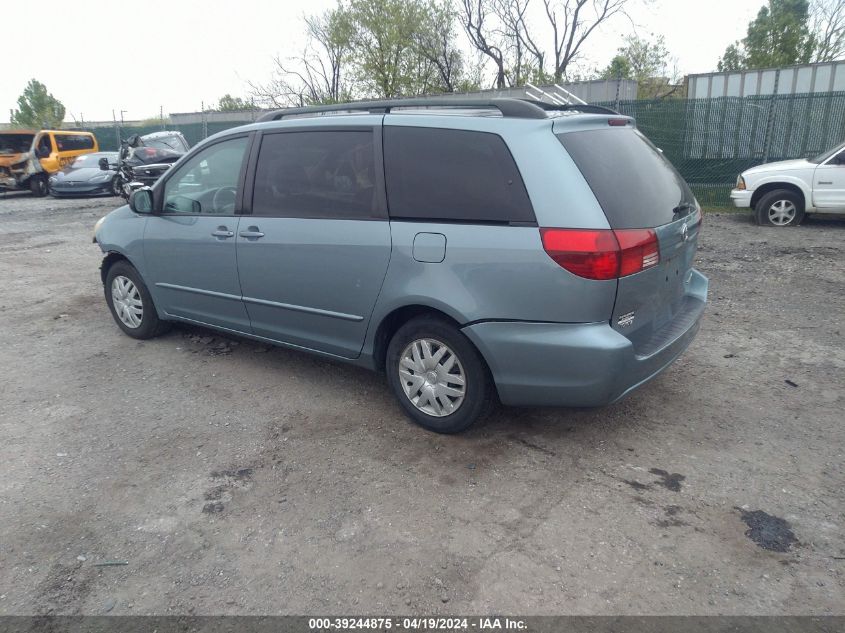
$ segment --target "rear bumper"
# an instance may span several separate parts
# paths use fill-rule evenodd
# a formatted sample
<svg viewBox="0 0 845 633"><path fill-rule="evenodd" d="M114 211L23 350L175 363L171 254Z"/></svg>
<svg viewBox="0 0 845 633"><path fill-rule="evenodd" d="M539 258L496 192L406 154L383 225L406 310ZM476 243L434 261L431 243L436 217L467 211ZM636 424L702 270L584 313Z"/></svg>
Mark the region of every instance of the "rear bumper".
<svg viewBox="0 0 845 633"><path fill-rule="evenodd" d="M740 208L750 208L753 191L733 189L730 194L730 198L735 207Z"/></svg>
<svg viewBox="0 0 845 633"><path fill-rule="evenodd" d="M669 366L689 345L698 331L705 307L708 279L693 269L688 293L685 299L687 307L681 319L666 325L666 338L660 345L651 347L644 353L638 353L630 340L610 327L609 323L566 324L522 322L485 322L466 327L462 330L478 348L488 363L503 404L514 406L565 406L588 407L605 405L616 401L657 375Z"/></svg>

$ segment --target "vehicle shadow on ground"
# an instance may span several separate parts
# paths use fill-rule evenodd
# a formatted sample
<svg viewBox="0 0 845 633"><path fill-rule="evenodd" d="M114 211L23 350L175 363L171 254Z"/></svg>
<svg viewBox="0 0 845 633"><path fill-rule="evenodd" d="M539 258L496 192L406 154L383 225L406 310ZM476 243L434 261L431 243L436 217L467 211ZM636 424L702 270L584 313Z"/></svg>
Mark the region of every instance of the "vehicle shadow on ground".
<svg viewBox="0 0 845 633"><path fill-rule="evenodd" d="M334 420L333 430L346 433L360 428L360 420L372 415L374 410L384 413L376 416L381 428L402 434L402 441L426 444L435 436L455 442L447 436L438 436L410 422L394 398L387 384L384 374L318 357L303 351L270 345L186 324L177 324L164 340L184 343L193 352L212 357L208 361L221 360L213 357L239 356L239 361L254 366L254 372L280 376L295 375L300 382L317 386L319 391L353 401L343 420ZM552 446L560 442L569 442L583 432L593 435L599 425L603 434L611 433L618 420L627 433L636 428L638 421L648 417L648 393L644 398L638 394L619 403L598 408L526 408L507 407L497 402L488 416L466 431L454 437L461 444L486 444L491 438L508 439L532 448L536 445ZM365 393L368 402L359 404L353 400ZM554 449L540 448L552 453Z"/></svg>

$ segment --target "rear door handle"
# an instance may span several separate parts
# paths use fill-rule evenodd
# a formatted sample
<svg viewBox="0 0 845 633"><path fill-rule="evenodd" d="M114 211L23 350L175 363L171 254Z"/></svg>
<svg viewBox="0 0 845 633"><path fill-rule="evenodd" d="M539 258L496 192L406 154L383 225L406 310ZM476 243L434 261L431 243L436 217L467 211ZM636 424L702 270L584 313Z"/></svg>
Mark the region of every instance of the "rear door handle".
<svg viewBox="0 0 845 633"><path fill-rule="evenodd" d="M250 226L247 230L239 232L240 236L247 239L258 239L266 235L258 229L260 228L256 226Z"/></svg>
<svg viewBox="0 0 845 633"><path fill-rule="evenodd" d="M220 238L230 238L234 236L234 232L229 230L228 231L228 227L222 225L217 227L217 229L211 233L211 235Z"/></svg>

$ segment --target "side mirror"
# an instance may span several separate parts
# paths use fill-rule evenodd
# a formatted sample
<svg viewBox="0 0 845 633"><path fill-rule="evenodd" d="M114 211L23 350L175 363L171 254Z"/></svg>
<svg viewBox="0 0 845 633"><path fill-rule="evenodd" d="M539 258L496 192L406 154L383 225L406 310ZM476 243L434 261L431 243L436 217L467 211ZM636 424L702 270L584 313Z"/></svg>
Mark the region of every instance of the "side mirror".
<svg viewBox="0 0 845 633"><path fill-rule="evenodd" d="M110 169L109 165L108 158L105 157L101 157L98 162L99 168L99 169L103 171L107 171Z"/></svg>
<svg viewBox="0 0 845 633"><path fill-rule="evenodd" d="M131 192L129 199L129 205L131 210L136 213L143 214L150 214L153 210L153 197L151 187L144 187Z"/></svg>

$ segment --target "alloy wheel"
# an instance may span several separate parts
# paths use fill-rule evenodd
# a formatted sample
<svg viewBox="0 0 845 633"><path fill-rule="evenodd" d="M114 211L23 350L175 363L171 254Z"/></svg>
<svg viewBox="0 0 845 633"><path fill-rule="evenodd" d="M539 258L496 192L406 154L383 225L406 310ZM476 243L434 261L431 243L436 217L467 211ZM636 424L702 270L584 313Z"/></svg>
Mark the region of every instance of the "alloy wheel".
<svg viewBox="0 0 845 633"><path fill-rule="evenodd" d="M770 223L779 226L784 226L789 224L795 219L797 211L796 205L789 200L782 199L773 203L769 208L767 213Z"/></svg>

